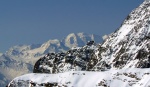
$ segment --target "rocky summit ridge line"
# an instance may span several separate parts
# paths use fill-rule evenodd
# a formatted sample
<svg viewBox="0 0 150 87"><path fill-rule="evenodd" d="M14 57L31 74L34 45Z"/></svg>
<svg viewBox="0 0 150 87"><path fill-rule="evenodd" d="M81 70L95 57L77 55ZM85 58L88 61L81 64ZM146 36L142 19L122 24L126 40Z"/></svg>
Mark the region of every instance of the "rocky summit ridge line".
<svg viewBox="0 0 150 87"><path fill-rule="evenodd" d="M105 51L103 52L99 52L99 58L101 58L101 59L97 65L104 61L108 64L113 68L149 68L150 66L150 1L144 1L141 5L130 13L122 24L120 28L115 32L111 34L101 46L101 47L105 48Z"/></svg>
<svg viewBox="0 0 150 87"><path fill-rule="evenodd" d="M85 46L81 47L76 47L71 49L66 52L56 53L49 53L43 57L38 60L35 64L33 72L36 73L49 73L44 75L46 76L41 76L41 74L30 74L26 76L21 76L12 80L8 86L9 87L13 86L17 87L24 84L25 85L33 87L73 87L117 87L115 86L124 87L149 87L150 85L150 81L149 79L150 75L149 71L150 65L150 0L145 0L142 4L131 12L126 18L122 24L120 28L110 35L105 40L102 44L96 44L92 41L88 42ZM38 81L34 79L36 76L40 78ZM31 76L34 78L27 78L27 76ZM88 81L88 85L84 84L86 82L84 81ZM116 85L119 81L120 84ZM43 82L42 79L46 79ZM92 71L97 71L95 72L90 72ZM52 77L50 78L45 78L47 77ZM134 68L139 68L137 69ZM86 71L91 71L89 72ZM92 79L89 78L94 78Z"/></svg>

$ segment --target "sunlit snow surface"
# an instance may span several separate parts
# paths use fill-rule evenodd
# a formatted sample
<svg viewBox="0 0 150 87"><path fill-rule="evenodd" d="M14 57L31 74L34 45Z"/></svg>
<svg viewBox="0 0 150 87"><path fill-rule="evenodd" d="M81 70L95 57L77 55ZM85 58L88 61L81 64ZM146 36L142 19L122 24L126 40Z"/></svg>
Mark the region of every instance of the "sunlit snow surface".
<svg viewBox="0 0 150 87"><path fill-rule="evenodd" d="M61 86L60 87L95 87L149 87L150 85L150 69L141 69L133 68L131 69L127 69L115 70L111 70L103 72L96 72L78 71L72 71L63 73L53 74L37 74L33 73L24 75L16 78L11 82L10 82L9 86L11 84L13 84L13 87L30 87L30 82L32 82L36 84L37 85L31 87L43 87L45 86L40 86L40 84L45 83L58 83L58 86L55 87Z"/></svg>
<svg viewBox="0 0 150 87"><path fill-rule="evenodd" d="M94 72L90 71L91 72L85 71L77 71L81 69L80 68L80 67L74 71L69 71L72 69L68 68L72 65L67 63L62 68L62 73L58 72L58 74L35 74L33 73L21 76L16 78L9 83L8 87L46 87L47 84L52 85L47 87L150 87L150 53L150 44L150 38L149 40L150 34L150 23L149 19L150 15L150 0L145 0L140 6L131 12L118 30L110 35L108 37L104 43L99 45L101 49L97 49L94 47L88 48L90 49L94 49L95 55L98 61L92 70L96 70ZM44 62L43 64L45 69L46 68L51 69L46 66ZM111 67L109 69L105 66L108 65ZM100 68L103 68L103 63L104 65L104 70ZM76 49L81 49L79 48L73 48ZM72 56L70 55L68 54L68 56Z"/></svg>

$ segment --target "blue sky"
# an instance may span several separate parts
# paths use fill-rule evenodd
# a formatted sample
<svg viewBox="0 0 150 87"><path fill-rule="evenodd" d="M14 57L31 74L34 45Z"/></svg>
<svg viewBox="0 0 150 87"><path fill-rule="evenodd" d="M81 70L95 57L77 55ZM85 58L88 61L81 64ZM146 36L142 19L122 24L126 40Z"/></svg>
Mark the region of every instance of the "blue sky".
<svg viewBox="0 0 150 87"><path fill-rule="evenodd" d="M0 3L0 52L4 52L3 53L11 47L15 45L24 44L37 44L42 43L50 39L61 39L70 33L74 33L83 32L90 34L96 34L102 36L106 34L108 34L114 31L118 28L129 13L140 4L144 1L142 0L90 0L1 0Z"/></svg>

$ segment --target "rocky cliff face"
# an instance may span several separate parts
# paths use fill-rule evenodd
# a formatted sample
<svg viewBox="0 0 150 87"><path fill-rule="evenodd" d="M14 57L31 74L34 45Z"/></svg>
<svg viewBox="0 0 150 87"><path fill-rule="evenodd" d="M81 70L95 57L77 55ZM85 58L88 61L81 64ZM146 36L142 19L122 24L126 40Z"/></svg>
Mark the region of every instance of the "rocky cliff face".
<svg viewBox="0 0 150 87"><path fill-rule="evenodd" d="M92 70L92 69L97 62L98 62L97 55L95 55L95 52L98 51L98 45L96 45L94 41L89 41L86 46L80 47L75 47L69 50L65 53L49 53L45 56L39 59L36 63L34 67L34 68L33 72L36 73L57 73L69 71L87 71Z"/></svg>
<svg viewBox="0 0 150 87"><path fill-rule="evenodd" d="M145 1L137 8L130 13L127 17L123 23L120 28L110 35L107 38L102 44L94 44L94 42L88 42L86 46L74 48L75 49L71 49L66 53L57 53L59 54L52 53L48 54L36 62L34 69L35 74L38 70L38 72L49 73L55 73L68 71L72 70L79 71L77 70L92 71L100 71L110 69L134 68L150 68L150 1Z"/></svg>
<svg viewBox="0 0 150 87"><path fill-rule="evenodd" d="M150 1L144 1L141 5L130 13L125 20L119 29L115 32L111 34L101 46L103 48L105 48L105 51L99 51L99 57L100 59L98 63L95 67L100 67L99 65L103 60L113 68L119 68L117 69L126 68L149 68L150 66Z"/></svg>

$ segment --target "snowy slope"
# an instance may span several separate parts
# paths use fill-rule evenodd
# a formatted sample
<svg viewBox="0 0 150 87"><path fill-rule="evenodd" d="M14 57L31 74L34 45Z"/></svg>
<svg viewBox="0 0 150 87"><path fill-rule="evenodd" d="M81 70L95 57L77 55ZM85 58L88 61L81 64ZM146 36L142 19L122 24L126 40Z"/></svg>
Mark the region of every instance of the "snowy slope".
<svg viewBox="0 0 150 87"><path fill-rule="evenodd" d="M8 86L11 87L55 87L57 86L62 87L149 87L150 85L150 69L141 69L133 68L131 69L127 69L115 70L111 70L103 72L96 72L78 71L72 71L63 73L53 74L37 74L33 73L24 75L16 78L12 81L10 83ZM35 86L30 86L33 85ZM45 86L48 85L50 86ZM53 85L57 85L55 86Z"/></svg>
<svg viewBox="0 0 150 87"><path fill-rule="evenodd" d="M9 87L16 85L15 86L15 87L19 86L20 87L21 85L27 87L31 84L35 86L32 87L54 87L58 86L65 87L150 87L150 78L149 80L150 74L150 38L150 0L145 0L139 7L135 9L130 13L122 24L120 28L110 35L106 37L105 38L104 36L105 40L102 44L96 44L92 42L87 43L87 45L80 47L73 48L64 53L49 53L46 55L40 58L36 63L33 71L36 73L44 73L42 74L30 74L22 76L16 78L10 82ZM71 44L73 46L77 46L76 42L76 38L71 38L73 39L75 43ZM65 46L71 45L67 43L66 43ZM68 40L66 41L72 42L72 40ZM69 35L74 37L74 34ZM48 74L43 74L45 73L50 73Z"/></svg>
<svg viewBox="0 0 150 87"><path fill-rule="evenodd" d="M101 46L101 48L104 48L104 50L99 49L99 58L100 58L99 62L95 68L102 62L104 61L113 68L119 68L117 69L124 68L136 68L134 67L141 68L149 68L150 66L150 1L145 1L137 8L130 13L125 20L119 29L120 30L116 30L116 32L112 33Z"/></svg>

